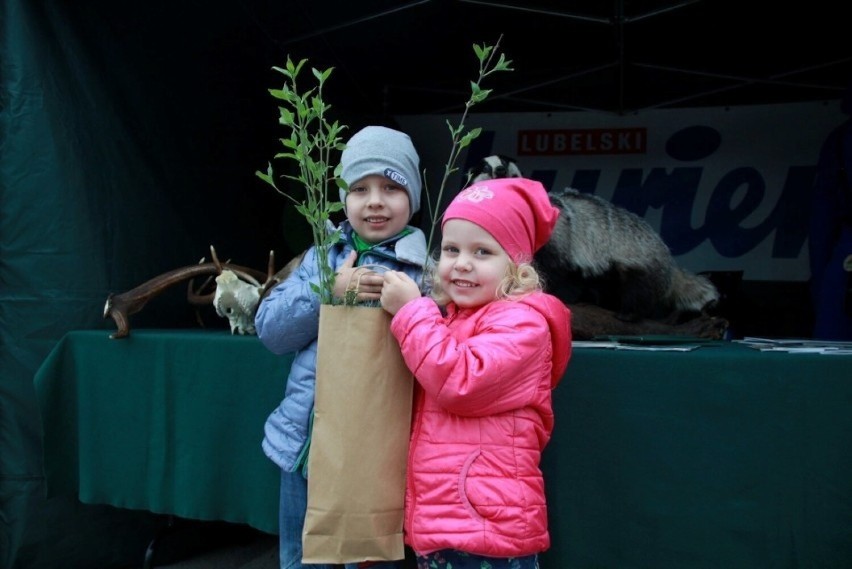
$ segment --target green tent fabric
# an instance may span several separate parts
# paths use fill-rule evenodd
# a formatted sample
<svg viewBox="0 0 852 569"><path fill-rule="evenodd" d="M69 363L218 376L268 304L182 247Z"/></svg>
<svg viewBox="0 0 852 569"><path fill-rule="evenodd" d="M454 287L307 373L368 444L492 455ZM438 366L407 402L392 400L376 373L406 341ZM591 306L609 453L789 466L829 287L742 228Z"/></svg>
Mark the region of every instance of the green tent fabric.
<svg viewBox="0 0 852 569"><path fill-rule="evenodd" d="M282 218L285 200L253 175L275 153L277 109L270 97L268 107L256 109L249 95L265 97L272 80L271 62L261 57L221 57L229 49L256 49L249 41L228 36L245 32L236 16L228 29L217 28L187 3L152 2L130 8L107 2L78 3L41 0L0 0L0 353L0 568L118 567L140 558L157 525L151 516L106 508L84 507L72 496L46 500L43 484L39 422L31 378L52 347L68 330L103 328L107 335L115 326L101 317L107 294L124 291L171 269L196 263L214 244L221 258L265 270L270 248L284 263L294 248L286 242ZM184 300L185 288L176 286L130 319L132 326L197 327L196 314ZM202 315L208 326L226 326L211 312Z"/></svg>

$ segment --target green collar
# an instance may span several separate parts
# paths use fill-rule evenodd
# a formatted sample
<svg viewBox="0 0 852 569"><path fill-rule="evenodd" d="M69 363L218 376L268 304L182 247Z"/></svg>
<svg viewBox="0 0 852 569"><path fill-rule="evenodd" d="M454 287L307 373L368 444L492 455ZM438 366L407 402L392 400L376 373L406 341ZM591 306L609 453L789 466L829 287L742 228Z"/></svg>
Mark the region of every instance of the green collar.
<svg viewBox="0 0 852 569"><path fill-rule="evenodd" d="M410 227L406 227L399 233L393 237L380 243L372 244L366 242L353 230L351 233L351 242L360 259L362 255L370 251L374 248L387 242L393 240L397 240L413 232L413 231Z"/></svg>

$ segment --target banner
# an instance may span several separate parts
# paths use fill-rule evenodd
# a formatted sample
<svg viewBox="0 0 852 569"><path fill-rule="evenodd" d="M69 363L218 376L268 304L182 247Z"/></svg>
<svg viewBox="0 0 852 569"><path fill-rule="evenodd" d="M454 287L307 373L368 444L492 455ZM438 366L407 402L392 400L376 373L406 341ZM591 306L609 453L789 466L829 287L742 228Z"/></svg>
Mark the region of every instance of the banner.
<svg viewBox="0 0 852 569"><path fill-rule="evenodd" d="M459 173L448 183L444 203L461 188L462 174L483 157L496 153L514 157L525 176L541 181L548 188L558 190L568 186L600 196L645 218L660 234L681 266L692 271L744 271L744 280L804 281L809 278L807 240L809 202L821 146L829 133L848 118L840 111L840 100L792 104L655 110L624 116L596 112L472 114L467 120L467 128L481 127L484 131L461 156ZM447 121L457 126L459 115L396 116L401 129L411 135L420 154L428 188L434 200L451 144Z"/></svg>

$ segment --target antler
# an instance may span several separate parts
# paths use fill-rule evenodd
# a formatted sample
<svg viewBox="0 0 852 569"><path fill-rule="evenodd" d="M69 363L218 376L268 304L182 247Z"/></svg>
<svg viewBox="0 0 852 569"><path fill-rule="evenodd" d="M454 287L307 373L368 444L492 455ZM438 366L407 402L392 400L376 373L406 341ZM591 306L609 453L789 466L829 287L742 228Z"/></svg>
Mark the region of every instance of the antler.
<svg viewBox="0 0 852 569"><path fill-rule="evenodd" d="M209 274L201 286L196 289L194 286L194 278L192 278L188 281L187 288L187 300L189 304L198 307L208 305L212 303L215 292L215 287L210 293L201 294L201 292L207 289L214 280L214 276ZM205 263L205 258L203 257L199 260L199 264Z"/></svg>
<svg viewBox="0 0 852 569"><path fill-rule="evenodd" d="M278 272L274 272L274 251L270 251L267 278L260 291L260 296L261 300L268 294L270 290L283 281L299 266L306 252L306 250L294 257Z"/></svg>
<svg viewBox="0 0 852 569"><path fill-rule="evenodd" d="M211 251L214 261L178 268L159 275L128 291L118 294L110 294L105 302L103 318L113 318L118 330L109 337L116 339L127 337L130 333L129 316L138 312L146 305L149 300L160 294L170 287L187 279L192 279L202 276L216 276L226 269L233 271L239 278L260 286L259 280L266 276L262 272L242 266L225 263L220 263L214 249L211 244Z"/></svg>

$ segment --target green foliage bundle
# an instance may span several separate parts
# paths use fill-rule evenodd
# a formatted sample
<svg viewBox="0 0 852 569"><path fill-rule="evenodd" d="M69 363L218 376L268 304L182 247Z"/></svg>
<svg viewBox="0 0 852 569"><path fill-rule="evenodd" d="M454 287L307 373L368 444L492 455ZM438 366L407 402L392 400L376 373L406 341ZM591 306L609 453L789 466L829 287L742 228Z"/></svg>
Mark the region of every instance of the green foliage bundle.
<svg viewBox="0 0 852 569"><path fill-rule="evenodd" d="M306 192L302 200L276 186L271 162L265 173L257 170L256 175L294 203L297 210L307 221L311 229L313 242L316 247L319 273L319 285L314 289L323 304L331 304L333 299L332 293L335 275L328 262L328 249L340 240L340 232L334 228L330 217L344 207L338 198L336 188L346 186L340 178L341 164L332 165L332 155L343 149L344 145L340 134L347 128L336 121L330 122L328 115L331 107L324 102L322 96L323 86L333 72L332 68L324 70L310 69L317 84L302 94L298 89L297 79L307 60L301 60L296 64L288 57L285 68L273 67L274 70L284 75L287 80L281 89L270 89L269 93L280 102L279 111L279 123L289 129L289 137L279 139L285 150L274 155L274 159L290 159L298 164L298 175L283 175L299 183ZM330 186L335 190L330 197Z"/></svg>
<svg viewBox="0 0 852 569"><path fill-rule="evenodd" d="M340 177L341 165L331 166L332 154L345 148L340 135L347 127L327 118L331 107L322 100L322 89L334 68L324 70L310 69L317 84L302 94L297 88L297 78L307 60L301 60L296 64L288 57L285 68L273 67L287 79L282 89L270 89L269 93L279 101L279 123L289 129L289 137L279 139L284 149L273 158L294 160L298 166L298 175L282 176L297 182L306 191L303 200L279 188L276 184L271 162L265 173L257 170L256 175L294 203L297 210L310 225L319 265L320 283L315 289L323 304L332 304L335 273L328 264L328 249L340 240L340 233L331 222L331 215L343 209L336 192L329 198L329 187L348 189ZM448 122L452 144L435 204L432 203L427 189L426 193L431 227L427 238L427 250L431 251L435 228L441 219L439 208L448 179L457 171L456 164L461 152L481 133L481 127L467 130L465 125L470 109L487 98L493 90L481 88L482 81L496 72L511 71L511 63L502 53L498 54L501 37L494 46L473 44L473 49L479 63L478 79L471 82L471 92L458 125Z"/></svg>
<svg viewBox="0 0 852 569"><path fill-rule="evenodd" d="M458 169L456 165L462 150L480 135L481 131L479 127L467 130L465 124L471 108L487 99L492 92L492 89L483 89L481 85L484 79L497 72L506 71L512 71L511 65L512 61L506 59L504 54L499 53L500 36L494 46L473 44L473 49L479 64L479 70L477 80L471 82L471 95L466 103L458 125L454 125L447 121L452 143L435 204L431 202L428 190L426 193L430 224L430 229L427 240L427 250L431 251L435 228L439 223L442 212L438 210L442 201L447 181ZM470 181L468 176L465 185Z"/></svg>

